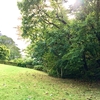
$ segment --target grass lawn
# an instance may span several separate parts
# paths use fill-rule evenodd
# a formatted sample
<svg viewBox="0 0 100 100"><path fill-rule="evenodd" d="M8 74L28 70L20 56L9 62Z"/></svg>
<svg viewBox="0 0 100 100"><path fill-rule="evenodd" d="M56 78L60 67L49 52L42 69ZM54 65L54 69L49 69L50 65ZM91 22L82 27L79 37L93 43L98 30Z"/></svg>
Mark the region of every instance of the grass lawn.
<svg viewBox="0 0 100 100"><path fill-rule="evenodd" d="M91 83L75 81L76 80L64 79L54 78L49 76L46 74L45 73L30 69L25 68L21 68L13 66L6 65L0 64L0 100L100 100L100 84L98 83Z"/></svg>

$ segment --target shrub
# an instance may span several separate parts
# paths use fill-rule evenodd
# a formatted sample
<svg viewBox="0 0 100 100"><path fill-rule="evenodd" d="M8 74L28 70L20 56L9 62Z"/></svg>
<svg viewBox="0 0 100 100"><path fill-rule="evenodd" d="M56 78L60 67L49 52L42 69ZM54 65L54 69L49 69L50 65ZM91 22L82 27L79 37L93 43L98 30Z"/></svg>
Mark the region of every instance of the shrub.
<svg viewBox="0 0 100 100"><path fill-rule="evenodd" d="M22 67L33 68L33 59L26 59L18 58L20 59L15 59L13 62L17 63L17 66Z"/></svg>
<svg viewBox="0 0 100 100"><path fill-rule="evenodd" d="M0 64L5 64L10 65L17 66L17 63L12 61L4 60L0 60Z"/></svg>
<svg viewBox="0 0 100 100"><path fill-rule="evenodd" d="M43 71L43 66L41 65L36 65L35 64L34 69L41 71Z"/></svg>
<svg viewBox="0 0 100 100"><path fill-rule="evenodd" d="M49 76L58 77L60 76L58 75L57 71L52 69L52 71L51 69L48 73Z"/></svg>
<svg viewBox="0 0 100 100"><path fill-rule="evenodd" d="M25 59L25 61L23 61L27 64L25 65L32 65L33 61L33 59Z"/></svg>
<svg viewBox="0 0 100 100"><path fill-rule="evenodd" d="M32 62L33 67L34 66L37 65L41 65L42 62L37 60L38 59L34 59Z"/></svg>
<svg viewBox="0 0 100 100"><path fill-rule="evenodd" d="M15 59L13 62L17 63L17 66L22 67L26 67L25 63L23 59L19 58L20 59Z"/></svg>

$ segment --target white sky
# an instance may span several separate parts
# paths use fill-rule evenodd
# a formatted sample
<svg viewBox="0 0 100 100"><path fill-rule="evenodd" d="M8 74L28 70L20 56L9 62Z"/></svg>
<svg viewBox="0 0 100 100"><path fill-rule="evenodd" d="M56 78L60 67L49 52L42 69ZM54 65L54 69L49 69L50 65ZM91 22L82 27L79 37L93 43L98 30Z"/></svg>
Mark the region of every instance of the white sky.
<svg viewBox="0 0 100 100"><path fill-rule="evenodd" d="M25 43L21 40L18 40L18 36L16 35L17 33L15 28L12 27L15 27L20 24L20 21L18 21L18 17L20 16L20 11L18 10L17 3L18 0L0 0L0 30L3 35L6 35L10 37L14 40L17 45L18 43L18 46L22 49L26 47ZM71 4L75 2L75 0L69 0L69 4Z"/></svg>
<svg viewBox="0 0 100 100"><path fill-rule="evenodd" d="M18 21L18 17L20 16L20 11L18 9L17 4L17 0L0 0L0 30L3 35L7 35L7 36L12 38L15 42L17 45L18 43L18 48L19 46L22 50L25 46L25 44L23 41L16 39L19 37L15 34L17 34L16 29L12 27L15 27L20 24L20 21Z"/></svg>

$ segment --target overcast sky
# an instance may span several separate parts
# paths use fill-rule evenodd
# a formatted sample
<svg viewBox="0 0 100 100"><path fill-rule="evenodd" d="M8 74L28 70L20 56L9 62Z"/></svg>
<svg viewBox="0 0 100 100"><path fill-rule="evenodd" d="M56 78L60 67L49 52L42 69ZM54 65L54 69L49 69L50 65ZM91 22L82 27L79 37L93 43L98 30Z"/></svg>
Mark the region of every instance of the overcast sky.
<svg viewBox="0 0 100 100"><path fill-rule="evenodd" d="M18 36L16 35L17 33L15 28L12 27L15 27L20 24L20 21L18 21L18 17L20 17L20 11L18 9L17 4L17 0L0 0L0 30L3 35L6 35L12 38L16 43L17 45L18 43L18 45L22 50L25 46L26 45L22 42L24 41L18 40Z"/></svg>

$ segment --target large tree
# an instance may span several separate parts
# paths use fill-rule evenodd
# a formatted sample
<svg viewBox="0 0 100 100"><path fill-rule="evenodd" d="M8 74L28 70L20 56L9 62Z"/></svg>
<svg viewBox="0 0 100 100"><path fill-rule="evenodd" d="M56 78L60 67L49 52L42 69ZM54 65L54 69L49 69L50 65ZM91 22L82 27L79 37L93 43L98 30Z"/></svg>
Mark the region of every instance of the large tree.
<svg viewBox="0 0 100 100"><path fill-rule="evenodd" d="M23 30L22 36L31 39L31 44L28 50L31 57L36 59L35 60L38 62L43 62L41 63L45 65L46 69L48 65L49 66L51 66L51 69L50 67L46 70L48 70L52 71L58 64L54 65L54 68L52 65L54 64L46 64L47 60L44 58L46 58L50 59L45 55L51 54L51 56L53 55L57 58L57 63L59 62L61 58L64 54L65 53L67 48L68 48L69 40L68 42L66 42L67 38L68 40L70 39L69 28L69 23L66 13L67 15L67 12L62 5L61 1L59 0L57 1L51 0L51 6L45 4L47 3L43 1L45 0L40 0L32 1L34 0L26 1L28 0L23 0L23 2L19 2L18 5L18 6L21 11L22 15L22 32ZM60 69L59 74L60 77L62 67L58 69ZM58 73L58 70L56 70L56 73ZM51 61L47 61L49 62ZM25 5L26 4L28 5Z"/></svg>
<svg viewBox="0 0 100 100"><path fill-rule="evenodd" d="M0 44L5 45L10 51L10 53L9 60L21 57L20 50L15 43L12 38L8 37L4 35L1 35L0 38Z"/></svg>
<svg viewBox="0 0 100 100"><path fill-rule="evenodd" d="M18 2L18 6L21 12L22 16L22 36L30 39L31 40L31 44L28 50L31 55L31 57L38 61L39 62L41 62L50 74L62 77L85 77L85 76L96 78L94 77L100 78L100 72L99 74L100 68L100 11L99 13L100 7L100 1L98 0L76 0L76 1L75 5L66 10L63 6L62 0L50 0L50 5L46 5L46 3L42 0L34 0L36 1L30 0L23 0L22 2ZM75 18L76 19L69 20L68 18L68 14L74 14Z"/></svg>
<svg viewBox="0 0 100 100"><path fill-rule="evenodd" d="M72 28L72 30L71 28L73 36L72 41L72 45L71 45L68 53L67 53L65 58L70 61L69 65L71 68L71 66L76 69L76 73L78 69L81 72L82 76L88 75L88 77L91 77L93 75L96 77L94 78L99 77L100 79L100 72L99 74L100 68L100 29L99 31L100 25L100 12L97 10L100 10L100 1L98 0L82 0L84 1L80 0L79 4L71 8L72 12L74 12L76 19L75 17L75 21L73 21ZM74 65L75 67L73 67ZM76 66L75 65L76 63Z"/></svg>

